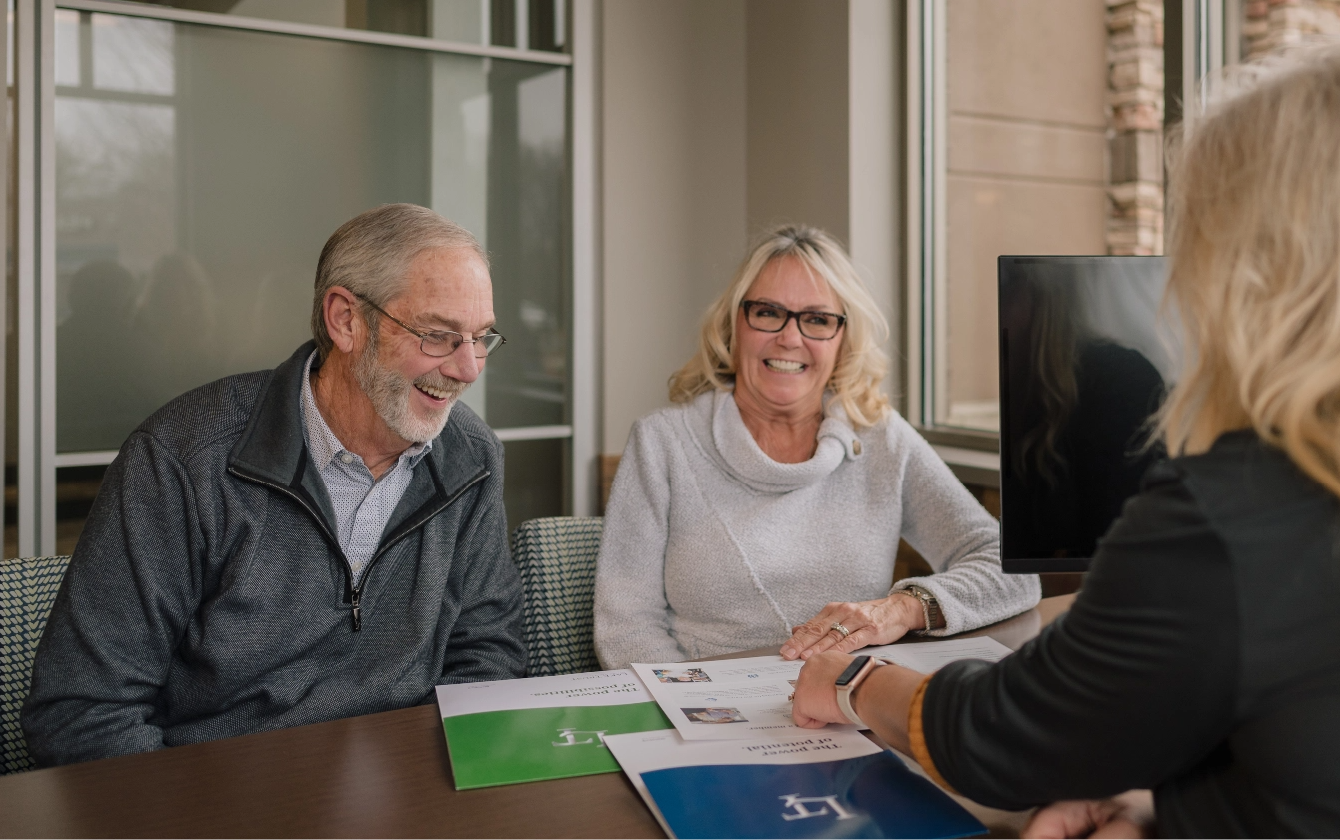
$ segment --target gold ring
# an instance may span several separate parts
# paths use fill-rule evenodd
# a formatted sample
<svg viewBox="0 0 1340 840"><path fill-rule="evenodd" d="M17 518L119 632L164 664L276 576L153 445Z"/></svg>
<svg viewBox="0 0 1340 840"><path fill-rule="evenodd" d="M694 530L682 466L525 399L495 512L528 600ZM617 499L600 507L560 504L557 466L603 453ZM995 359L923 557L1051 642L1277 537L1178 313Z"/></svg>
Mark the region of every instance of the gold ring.
<svg viewBox="0 0 1340 840"><path fill-rule="evenodd" d="M830 627L830 629L838 631L844 640L850 636L850 631L845 626L835 621Z"/></svg>

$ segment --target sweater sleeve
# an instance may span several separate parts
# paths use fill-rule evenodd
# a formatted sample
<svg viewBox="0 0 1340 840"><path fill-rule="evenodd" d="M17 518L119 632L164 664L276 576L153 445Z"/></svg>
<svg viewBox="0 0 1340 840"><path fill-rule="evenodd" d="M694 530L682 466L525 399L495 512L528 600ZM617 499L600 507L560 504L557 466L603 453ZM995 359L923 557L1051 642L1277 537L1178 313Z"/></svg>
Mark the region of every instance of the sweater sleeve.
<svg viewBox="0 0 1340 840"><path fill-rule="evenodd" d="M901 447L908 453L900 496L903 500L903 536L928 562L936 574L926 577L906 578L895 583L894 592L915 584L934 594L942 609L947 625L930 635L950 635L994 623L1034 607L1042 596L1037 575L1005 575L1000 564L1000 524L978 503L926 441L897 414L890 421L891 446Z"/></svg>
<svg viewBox="0 0 1340 840"><path fill-rule="evenodd" d="M649 428L655 417L638 421L633 427L612 487L606 513L596 575L594 629L597 655L604 668L621 668L632 662L682 661L687 656L670 634L670 607L667 600L664 579L671 498L668 445L657 440Z"/></svg>
<svg viewBox="0 0 1340 840"><path fill-rule="evenodd" d="M1085 583L1071 610L1018 652L999 663L958 662L936 672L927 686L921 721L927 748L936 768L955 789L982 804L1004 808L1021 808L1056 800L1106 797L1131 788L1149 788L1202 760L1231 730L1237 681L1238 608L1227 551L1190 494L1167 466L1155 467L1144 492L1128 501L1122 516L1101 542Z"/></svg>
<svg viewBox="0 0 1340 840"><path fill-rule="evenodd" d="M23 709L22 723L30 750L40 767L159 749L164 746L164 731L155 723L174 650L199 603L202 542L193 489L184 467L147 434L139 431L128 439L106 476L60 588L37 651L30 694Z"/></svg>

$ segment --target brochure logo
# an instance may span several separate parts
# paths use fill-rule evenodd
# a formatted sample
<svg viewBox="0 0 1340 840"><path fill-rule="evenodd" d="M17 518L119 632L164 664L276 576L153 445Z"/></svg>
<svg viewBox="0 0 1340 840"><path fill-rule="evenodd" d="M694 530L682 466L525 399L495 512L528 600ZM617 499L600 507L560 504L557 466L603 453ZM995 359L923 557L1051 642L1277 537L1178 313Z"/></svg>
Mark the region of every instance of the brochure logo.
<svg viewBox="0 0 1340 840"><path fill-rule="evenodd" d="M551 742L553 746L560 747L595 744L602 748L606 748L603 737L608 730L581 730L574 728L563 728L557 730L563 740Z"/></svg>
<svg viewBox="0 0 1340 840"><path fill-rule="evenodd" d="M845 809L838 801L837 795L831 795L819 797L803 797L798 794L792 794L778 797L783 801L784 809L795 809L793 813L788 813L784 810L781 817L786 821L833 815L837 820L854 819L856 815ZM816 810L811 806L819 806Z"/></svg>

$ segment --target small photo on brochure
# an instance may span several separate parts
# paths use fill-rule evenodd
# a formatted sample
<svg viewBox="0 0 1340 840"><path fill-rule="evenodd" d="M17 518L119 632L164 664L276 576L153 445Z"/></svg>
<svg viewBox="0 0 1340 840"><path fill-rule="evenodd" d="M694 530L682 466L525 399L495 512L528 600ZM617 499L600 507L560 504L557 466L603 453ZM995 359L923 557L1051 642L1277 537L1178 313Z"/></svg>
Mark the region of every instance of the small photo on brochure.
<svg viewBox="0 0 1340 840"><path fill-rule="evenodd" d="M745 722L749 722L738 709L721 707L708 707L704 708L682 708L681 711L690 723L703 724L727 724Z"/></svg>
<svg viewBox="0 0 1340 840"><path fill-rule="evenodd" d="M697 668L687 669L652 669L652 672L660 683L700 683L711 682L711 678L703 669Z"/></svg>

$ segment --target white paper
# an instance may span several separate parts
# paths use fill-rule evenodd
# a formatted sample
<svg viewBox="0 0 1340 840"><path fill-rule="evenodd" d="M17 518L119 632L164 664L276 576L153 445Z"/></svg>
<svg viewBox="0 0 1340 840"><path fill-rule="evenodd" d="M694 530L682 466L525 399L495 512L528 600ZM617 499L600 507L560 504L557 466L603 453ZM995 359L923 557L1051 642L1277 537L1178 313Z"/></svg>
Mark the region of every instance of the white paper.
<svg viewBox="0 0 1340 840"><path fill-rule="evenodd" d="M606 742L621 766L630 776L659 769L700 765L793 764L833 761L880 753L881 748L861 733L847 729L827 727L814 730L803 730L804 734L768 739L720 741L686 741L673 729L606 736Z"/></svg>
<svg viewBox="0 0 1340 840"><path fill-rule="evenodd" d="M631 666L686 741L731 740L753 738L793 737L810 731L794 725L789 697L804 662L800 660L785 660L779 655L701 662L647 664L635 663ZM998 661L1013 651L988 637L979 637L862 648L857 654L876 656L922 673L930 673L951 662L966 658ZM854 729L849 724L828 729Z"/></svg>
<svg viewBox="0 0 1340 840"><path fill-rule="evenodd" d="M440 714L444 718L481 712L574 706L599 706L628 704L653 700L636 674L627 669L591 672L568 675L444 685L437 686L436 691Z"/></svg>
<svg viewBox="0 0 1340 840"><path fill-rule="evenodd" d="M800 730L803 734L761 740L707 741L685 741L675 730L665 730L605 736L605 743L668 836L674 835L642 779L641 773L667 768L701 765L774 764L797 764L853 758L879 753L881 749L864 736L848 728L830 727L819 730Z"/></svg>
<svg viewBox="0 0 1340 840"><path fill-rule="evenodd" d="M890 660L899 665L928 675L952 662L964 659L977 659L993 662L1001 660L1014 651L989 637L970 638L929 641L910 644L898 644L865 648L856 653L863 655L870 655Z"/></svg>
<svg viewBox="0 0 1340 840"><path fill-rule="evenodd" d="M783 660L780 655L705 662L648 664L634 663L632 667L684 739L691 741L751 739L795 736L811 732L793 724L790 697L803 662ZM848 725L839 728L854 729Z"/></svg>

